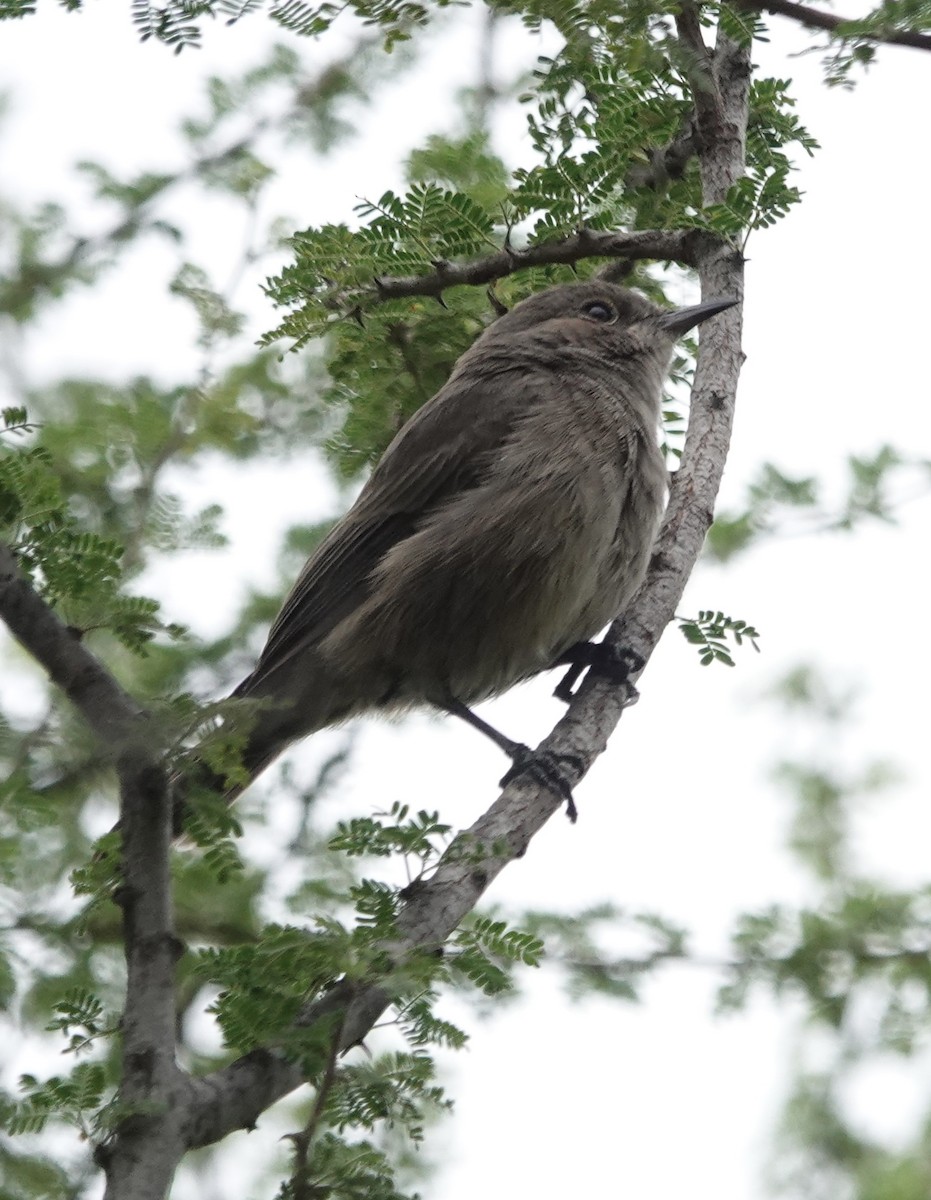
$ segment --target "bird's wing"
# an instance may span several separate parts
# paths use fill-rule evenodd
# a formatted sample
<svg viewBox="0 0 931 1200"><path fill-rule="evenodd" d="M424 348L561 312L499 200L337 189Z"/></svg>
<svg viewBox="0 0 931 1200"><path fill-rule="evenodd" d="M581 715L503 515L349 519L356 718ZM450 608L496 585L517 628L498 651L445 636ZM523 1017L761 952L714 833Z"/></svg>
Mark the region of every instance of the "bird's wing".
<svg viewBox="0 0 931 1200"><path fill-rule="evenodd" d="M474 371L462 370L412 417L379 462L349 513L338 523L307 562L274 623L256 669L233 694L248 696L263 679L302 649L319 641L367 597L373 570L392 546L413 534L427 515L456 495L480 483L497 451L511 434L519 418L534 408L552 388L553 373L528 360L515 365L514 357L495 363L487 356Z"/></svg>

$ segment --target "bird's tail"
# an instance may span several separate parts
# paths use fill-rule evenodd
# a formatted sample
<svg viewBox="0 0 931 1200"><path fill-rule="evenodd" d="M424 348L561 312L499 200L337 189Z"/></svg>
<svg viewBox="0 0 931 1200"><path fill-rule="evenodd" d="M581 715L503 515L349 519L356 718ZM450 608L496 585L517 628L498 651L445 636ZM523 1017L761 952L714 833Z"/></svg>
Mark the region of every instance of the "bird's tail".
<svg viewBox="0 0 931 1200"><path fill-rule="evenodd" d="M193 832L196 840L198 827L213 825L223 821L222 812L233 804L261 773L290 745L294 738L282 736L274 740L266 736L258 743L248 742L237 763L225 770L214 769L198 752L196 748L183 756L170 781L173 803L173 831L176 838L186 831Z"/></svg>
<svg viewBox="0 0 931 1200"><path fill-rule="evenodd" d="M224 814L260 774L293 742L349 715L355 710L344 702L345 691L321 663L314 662L296 686L294 671L290 680L291 688L281 688L281 679L250 675L236 688L229 698L254 701L251 713L244 706L242 728L248 724L244 744L226 754L205 753L206 741L179 755L169 781L173 807L173 836L177 838L190 833L196 842L229 821ZM114 863L119 863L119 850L97 850L94 861L112 857ZM109 833L119 833L121 824L118 820ZM288 697L287 702L275 699L277 686L278 696ZM220 757L224 760L222 768L215 765Z"/></svg>
<svg viewBox="0 0 931 1200"><path fill-rule="evenodd" d="M172 780L175 803L175 831L188 824L190 814L203 804L208 810L214 807L209 798L219 799L225 806L232 805L260 774L294 742L350 715L354 707L345 703L346 688L320 661L310 661L305 654L303 664L288 664L288 672L249 675L231 694L230 700L243 701L241 713L231 713L221 732L227 742L220 767L215 766L219 756L208 752L205 743L185 754ZM231 728L233 732L232 744L226 736Z"/></svg>

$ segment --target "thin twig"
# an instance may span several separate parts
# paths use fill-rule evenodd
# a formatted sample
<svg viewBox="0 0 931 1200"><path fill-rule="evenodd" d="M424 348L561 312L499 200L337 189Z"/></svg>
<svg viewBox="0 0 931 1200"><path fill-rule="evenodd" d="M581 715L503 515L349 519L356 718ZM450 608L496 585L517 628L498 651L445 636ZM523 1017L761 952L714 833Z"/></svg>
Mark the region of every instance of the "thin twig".
<svg viewBox="0 0 931 1200"><path fill-rule="evenodd" d="M845 32L843 26L858 23L852 19L819 10L788 0L737 0L739 7L756 12L766 12L791 19L809 28L825 30L844 40L858 40L904 46L927 51L931 50L931 34L916 31L860 32Z"/></svg>
<svg viewBox="0 0 931 1200"><path fill-rule="evenodd" d="M318 1087L310 1115L304 1129L292 1137L295 1148L295 1167L292 1178L294 1190L294 1200L311 1200L315 1190L310 1184L309 1175L311 1161L310 1152L314 1137L323 1117L327 1098L335 1080L341 1049L341 1043L344 1020L344 1015L337 1023L332 1035L326 1066Z"/></svg>
<svg viewBox="0 0 931 1200"><path fill-rule="evenodd" d="M695 118L694 126L699 146L713 143L721 127L722 113L711 55L704 41L698 10L692 0L682 0L675 12L675 21L681 53L684 58L693 101Z"/></svg>
<svg viewBox="0 0 931 1200"><path fill-rule="evenodd" d="M481 257L460 263L438 262L430 274L411 276L378 276L375 281L378 298L383 300L420 296L438 297L449 287L467 285L486 285L527 268L548 265L572 265L585 259L597 257L674 261L687 266L696 266L708 235L696 230L595 231L584 228L569 236L538 243L523 249L506 248ZM343 297L339 298L339 306L343 307Z"/></svg>

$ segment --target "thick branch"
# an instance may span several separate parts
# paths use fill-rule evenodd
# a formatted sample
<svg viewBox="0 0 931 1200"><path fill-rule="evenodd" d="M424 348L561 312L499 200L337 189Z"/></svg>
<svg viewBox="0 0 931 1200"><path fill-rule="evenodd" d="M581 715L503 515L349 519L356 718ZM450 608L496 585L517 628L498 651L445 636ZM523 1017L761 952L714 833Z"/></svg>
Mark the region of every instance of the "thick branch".
<svg viewBox="0 0 931 1200"><path fill-rule="evenodd" d="M914 31L897 31L845 32L844 27L859 22L787 0L738 0L739 6L750 11L765 12L789 18L807 27L831 32L842 39L859 40L904 46L928 51L931 50L931 34Z"/></svg>
<svg viewBox="0 0 931 1200"><path fill-rule="evenodd" d="M178 950L172 927L169 862L171 804L159 747L143 711L47 605L20 572L10 548L0 545L0 613L13 633L81 712L107 753L116 760L120 778L123 882L117 897L123 909L127 976L126 1002L122 1020L123 1070L119 1101L131 1114L122 1121L113 1140L97 1152L107 1172L107 1200L162 1200L185 1146L176 1098L182 1081L175 1063L174 966Z"/></svg>
<svg viewBox="0 0 931 1200"><path fill-rule="evenodd" d="M14 556L7 546L0 544L0 615L19 642L45 669L53 682L58 685L80 712L111 757L117 757L133 746L143 745L151 736L144 710L117 683L97 659L41 598L20 572Z"/></svg>
<svg viewBox="0 0 931 1200"><path fill-rule="evenodd" d="M175 964L181 947L174 935L169 867L171 835L171 801L166 772L154 754L151 759L129 757L120 762L123 883L116 897L122 908L127 975L126 998L121 1026L123 1071L119 1094L120 1106L130 1114L121 1121L111 1141L99 1149L97 1157L104 1167L107 1180L105 1200L162 1200L168 1193L176 1166L186 1150L185 1106L189 1089L175 1061L176 1037Z"/></svg>

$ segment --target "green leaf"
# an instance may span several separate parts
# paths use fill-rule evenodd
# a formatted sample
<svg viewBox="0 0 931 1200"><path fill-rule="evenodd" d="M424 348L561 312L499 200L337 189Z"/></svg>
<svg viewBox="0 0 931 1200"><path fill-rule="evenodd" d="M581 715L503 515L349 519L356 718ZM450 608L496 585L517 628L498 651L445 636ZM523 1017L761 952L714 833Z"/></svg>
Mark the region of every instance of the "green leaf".
<svg viewBox="0 0 931 1200"><path fill-rule="evenodd" d="M729 666L735 665L725 640L729 635L739 647L746 640L759 652L758 639L760 635L757 630L743 621L724 616L720 611L703 610L694 618L677 617L680 631L688 642L697 647L701 664L708 665L717 661Z"/></svg>

